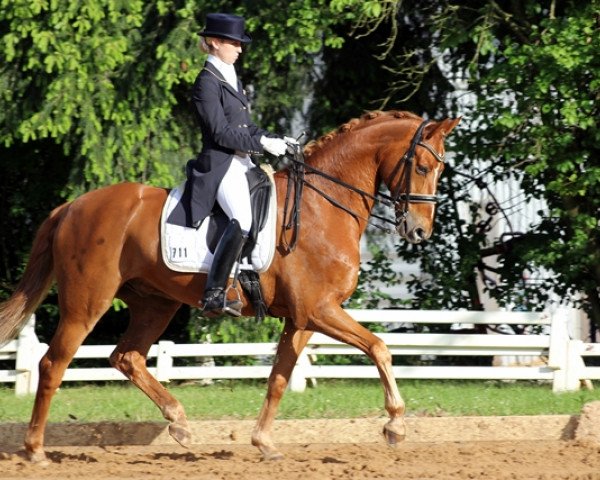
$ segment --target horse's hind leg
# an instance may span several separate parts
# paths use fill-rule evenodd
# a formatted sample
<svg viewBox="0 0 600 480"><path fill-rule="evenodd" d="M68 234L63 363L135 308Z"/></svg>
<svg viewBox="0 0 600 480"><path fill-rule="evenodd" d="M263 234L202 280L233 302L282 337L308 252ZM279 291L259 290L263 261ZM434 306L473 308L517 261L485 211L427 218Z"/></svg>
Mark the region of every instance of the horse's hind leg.
<svg viewBox="0 0 600 480"><path fill-rule="evenodd" d="M320 307L318 315L309 320L308 327L361 350L370 357L377 367L384 390L385 396L385 407L390 417L389 422L384 426L383 433L389 445L394 445L405 438L406 427L404 421L405 404L399 393L392 369L392 357L387 347L383 341L357 322L340 307L336 306Z"/></svg>
<svg viewBox="0 0 600 480"><path fill-rule="evenodd" d="M185 447L190 443L191 435L188 423L183 406L147 370L146 362L147 354L151 346L160 336L179 307L180 303L154 296L142 297L133 294L123 296L127 303L130 311L130 322L128 328L118 343L110 358L111 365L120 371L151 399L159 408L164 418L170 422L169 432L174 439Z"/></svg>
<svg viewBox="0 0 600 480"><path fill-rule="evenodd" d="M43 446L45 429L48 418L51 400L61 383L65 371L79 347L100 317L110 307L110 301L91 302L84 306L68 309L64 307L68 302L62 300L59 325L50 343L48 350L41 360L39 366L39 381L31 419L25 438L25 447L26 453L31 461L37 463L45 462L45 455Z"/></svg>
<svg viewBox="0 0 600 480"><path fill-rule="evenodd" d="M260 449L264 460L276 460L284 457L273 444L271 430L280 401L284 393L299 355L312 335L311 331L297 329L292 320L288 318L285 323L284 329L281 335L273 367L268 380L268 388L265 400L261 409L258 420L252 435L252 444Z"/></svg>

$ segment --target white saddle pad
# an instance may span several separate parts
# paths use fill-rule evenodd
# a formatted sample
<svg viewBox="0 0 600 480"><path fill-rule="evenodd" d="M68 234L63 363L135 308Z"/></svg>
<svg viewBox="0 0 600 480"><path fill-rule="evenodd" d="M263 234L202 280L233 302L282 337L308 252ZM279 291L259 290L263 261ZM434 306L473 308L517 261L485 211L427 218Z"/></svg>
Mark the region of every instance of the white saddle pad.
<svg viewBox="0 0 600 480"><path fill-rule="evenodd" d="M167 223L166 219L177 204L183 194L185 182L171 191L164 205L161 218L161 247L163 260L170 270L181 272L209 272L214 257L207 245L206 238L209 222L205 220L198 229L184 227ZM251 264L245 257L240 265L240 269L252 269L260 273L268 269L272 261L275 250L275 236L277 207L275 185L273 181L273 170L269 165L261 166L269 176L272 185L268 217L265 226L258 236L256 244L251 255Z"/></svg>

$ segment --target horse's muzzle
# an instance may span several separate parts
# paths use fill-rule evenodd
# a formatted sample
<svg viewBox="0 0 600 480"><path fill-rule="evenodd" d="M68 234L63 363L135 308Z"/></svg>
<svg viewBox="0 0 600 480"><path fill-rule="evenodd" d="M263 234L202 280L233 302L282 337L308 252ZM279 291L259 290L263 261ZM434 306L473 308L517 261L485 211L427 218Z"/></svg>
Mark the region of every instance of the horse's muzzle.
<svg viewBox="0 0 600 480"><path fill-rule="evenodd" d="M409 242L410 240L412 244L413 243L417 244L426 239L426 235L424 229L417 227L410 232L409 237Z"/></svg>
<svg viewBox="0 0 600 480"><path fill-rule="evenodd" d="M428 239L431 235L431 231L428 231L420 225L411 225L410 217L407 217L405 221L402 222L398 225L397 230L398 234L404 239L410 243L414 244L418 244Z"/></svg>

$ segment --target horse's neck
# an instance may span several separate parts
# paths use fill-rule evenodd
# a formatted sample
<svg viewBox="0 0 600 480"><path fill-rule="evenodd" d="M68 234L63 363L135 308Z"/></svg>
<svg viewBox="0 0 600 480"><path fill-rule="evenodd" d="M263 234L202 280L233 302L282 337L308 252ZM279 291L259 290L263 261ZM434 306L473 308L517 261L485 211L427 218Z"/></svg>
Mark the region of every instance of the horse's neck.
<svg viewBox="0 0 600 480"><path fill-rule="evenodd" d="M358 147L354 149L342 150L344 155L337 154L333 150L318 152L307 159L307 164L315 168L338 181L333 181L322 176L317 173L310 173L310 168L306 169L307 173L306 179L313 189L319 192L318 201L328 205L334 205L338 210L341 219L347 216L356 220L348 223L336 222L337 228L341 228L344 224L352 229L359 228L355 233L360 237L367 225L374 202L371 196L375 195L378 186L377 169L375 163L375 152L367 152L365 148ZM355 190L366 193L362 195Z"/></svg>
<svg viewBox="0 0 600 480"><path fill-rule="evenodd" d="M312 156L307 159L307 164L337 179L342 182L367 193L373 195L377 189L378 178L377 177L377 167L375 163L375 152L363 145L356 145L355 147L329 148L316 152ZM350 189L346 191L350 194Z"/></svg>

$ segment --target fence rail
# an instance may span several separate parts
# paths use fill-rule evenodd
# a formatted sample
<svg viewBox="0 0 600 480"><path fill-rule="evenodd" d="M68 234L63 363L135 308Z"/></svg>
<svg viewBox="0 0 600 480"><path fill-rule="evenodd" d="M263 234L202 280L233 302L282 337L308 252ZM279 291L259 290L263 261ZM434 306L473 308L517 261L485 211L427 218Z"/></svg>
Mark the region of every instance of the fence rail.
<svg viewBox="0 0 600 480"><path fill-rule="evenodd" d="M600 355L600 345L570 339L567 326L577 313L573 309L559 309L552 313L388 310L347 310L358 322L383 324L387 330L405 324L500 325L538 326L536 333L508 335L489 334L433 333L376 333L387 344L393 356L426 355L435 357L452 355L458 357L486 356L515 359L515 366L469 366L463 365L441 366L418 365L412 366L393 366L396 378L446 379L473 379L542 380L551 381L555 392L577 390L582 380L600 379L600 367L586 367L584 358ZM148 369L160 381L204 379L231 379L268 378L271 368L270 361L276 350L276 343L196 344L177 344L167 341L161 341L151 347L148 357L157 363ZM290 389L297 391L305 390L307 379L330 378L378 378L377 369L372 365L315 365L316 356L323 360L332 355L363 355L359 350L320 334L314 334L298 361L290 382ZM10 342L0 350L0 361L14 361L14 369L0 370L0 382L14 382L16 395L36 392L38 377L38 363L48 346L39 342L34 330L35 317L32 317L17 339ZM107 367L91 368L70 368L65 371L64 381L90 381L125 380L124 375L112 368ZM264 364L248 366L219 366L201 360L221 356L244 356L261 358ZM90 358L107 359L114 349L113 345L83 345L76 354L75 359ZM175 366L176 358L197 358L197 366Z"/></svg>

